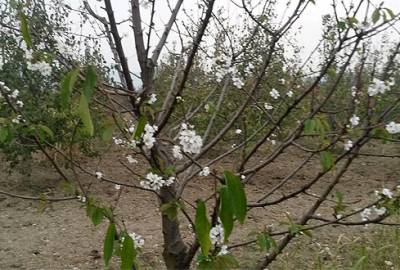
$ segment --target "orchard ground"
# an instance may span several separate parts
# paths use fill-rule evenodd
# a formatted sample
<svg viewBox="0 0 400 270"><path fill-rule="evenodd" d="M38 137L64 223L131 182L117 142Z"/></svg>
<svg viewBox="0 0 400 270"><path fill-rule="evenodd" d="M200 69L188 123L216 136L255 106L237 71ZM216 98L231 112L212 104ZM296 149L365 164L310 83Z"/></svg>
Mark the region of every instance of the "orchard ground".
<svg viewBox="0 0 400 270"><path fill-rule="evenodd" d="M77 200L56 202L42 213L38 213L38 202L0 195L0 269L105 269L102 256L103 242L108 224L105 220L95 228ZM297 237L268 269L364 269L400 269L399 232L393 227L383 227L371 224L366 229L362 226L349 227L341 226L332 230L331 226L322 227L316 232L312 231L313 239L306 236ZM139 257L140 269L165 269L162 259L162 230L156 200L153 193L124 188L115 213L122 218L129 233L134 232L144 236L145 242L143 250ZM360 156L351 166L335 189L342 192L349 211L362 207L360 201L371 202L377 198L372 191L384 188L393 188L400 183L400 159L364 156ZM239 244L252 239L247 235L254 230L262 231L264 225L272 226L280 231L287 229L287 225L279 225L283 221L287 221L286 212L295 220L302 215L316 198L305 194L289 200L277 206L267 207L259 211L249 210L244 226L236 225L228 245ZM45 162L35 162L31 177L26 177L14 172L11 176L6 173L6 164L2 163L1 167L0 184L3 189L19 195L38 196L41 192L50 197L68 196L61 186L61 180L55 170ZM300 164L305 155L294 148L289 148L277 160L261 172L246 185L246 192L249 203L255 201L282 180ZM100 181L85 174L79 175L86 186L92 183L91 195L108 205L115 202L119 192L112 184ZM200 198L206 198L212 195L217 183L210 177L200 177L190 183L183 195L184 199L191 203ZM128 180L126 170L118 161L117 151L112 151L103 157L98 170L108 177L124 182ZM252 269L265 252L260 252L256 243L230 250L240 262L241 269ZM279 191L285 193L306 183L316 173L315 168L320 168L318 155L306 167L298 172L293 180ZM393 145L369 144L362 152L378 154L398 152ZM184 216L179 214L186 243L192 243L194 235ZM318 196L335 172L331 172L325 178L307 192ZM334 202L325 202L317 213L332 220ZM232 158L232 163L220 163L210 168L219 172L234 168L236 158ZM97 163L81 157L80 163L94 172ZM119 269L117 258L112 258L109 269ZM141 161L133 166L134 171L144 171ZM195 210L187 203L186 210L193 215ZM269 199L278 198L282 194L275 194ZM262 160L264 154L258 153L258 159ZM333 193L328 199L336 200ZM390 221L396 221L398 217L392 217ZM361 216L357 215L354 219L361 220Z"/></svg>

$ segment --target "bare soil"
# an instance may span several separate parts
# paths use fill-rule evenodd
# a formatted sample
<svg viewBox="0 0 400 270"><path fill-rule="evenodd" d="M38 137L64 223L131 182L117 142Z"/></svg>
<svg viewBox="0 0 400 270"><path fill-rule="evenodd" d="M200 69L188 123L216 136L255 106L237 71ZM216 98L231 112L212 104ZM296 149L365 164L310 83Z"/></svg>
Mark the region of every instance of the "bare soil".
<svg viewBox="0 0 400 270"><path fill-rule="evenodd" d="M0 195L0 269L105 269L102 257L103 242L108 224L104 222L95 227L87 217L81 203L76 200L56 202L42 213L38 213L38 202ZM143 251L139 256L139 263L143 269L164 269L162 258L162 233L156 198L152 193L134 189L124 188L116 210L119 220L123 220L128 232L135 232L142 235L146 241ZM327 226L312 232L315 238L311 239L305 236L294 239L290 245L268 269L317 269L317 257L321 258L325 261L334 260L343 260L343 256L332 256L327 248L334 249L340 241L352 241L356 238L366 242L371 234L379 230L372 226L367 229L360 227L337 227ZM375 199L373 191L384 187L393 188L400 183L400 159L361 156L350 167L335 190L340 190L344 196L344 201L348 203L348 212L361 207ZM266 225L280 231L288 228L284 225L280 225L280 221L287 221L286 212L295 220L300 217L324 190L334 174L333 171L307 192L316 196L304 195L286 201L278 205L250 210L243 226L236 224L229 242L230 245L244 242L249 240L248 234L254 230L261 231ZM56 171L46 163L34 164L33 172L29 178L15 173L9 175L5 173L7 164L1 164L0 181L0 189L16 194L28 196L38 196L43 193L50 197L58 197L69 196L61 186L62 182ZM248 182L246 192L249 202L254 202L288 175L300 164L304 155L295 149L289 149L273 163ZM100 181L85 174L79 174L85 186L91 185L91 195L106 205L113 204L119 194L112 184ZM182 197L189 203L193 203L197 199L211 196L217 185L212 177L200 177L189 183ZM277 193L271 196L270 200L277 198L308 182L320 168L319 161L316 157L308 166L298 172L294 178ZM120 181L126 181L130 179L125 168L119 163L116 153L110 153L103 158L98 170L103 172L104 176ZM242 269L252 269L266 253L259 251L256 244L232 249L233 253L239 260ZM186 219L180 215L184 240L189 244L193 239L193 234ZM327 218L332 218L334 202L327 202L316 212ZM376 153L394 152L390 146L373 146L365 151ZM233 162L219 164L211 168L219 172L233 167ZM97 163L90 164L84 158L81 163L92 171L96 170ZM144 172L143 163L139 163L131 168L137 172ZM118 260L113 258L109 269L118 269ZM192 216L195 210L187 203L187 210ZM258 157L261 161L263 156L260 152ZM333 193L330 199L336 199Z"/></svg>

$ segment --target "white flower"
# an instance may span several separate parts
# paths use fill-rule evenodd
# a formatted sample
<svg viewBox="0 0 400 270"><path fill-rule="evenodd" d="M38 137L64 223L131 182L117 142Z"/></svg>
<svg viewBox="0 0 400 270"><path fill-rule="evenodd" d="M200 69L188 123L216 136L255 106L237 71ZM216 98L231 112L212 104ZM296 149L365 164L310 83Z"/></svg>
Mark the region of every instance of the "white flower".
<svg viewBox="0 0 400 270"><path fill-rule="evenodd" d="M153 147L156 140L155 139L153 136L153 134L151 133L146 132L145 134L144 132L143 138L143 142L149 150L150 149Z"/></svg>
<svg viewBox="0 0 400 270"><path fill-rule="evenodd" d="M94 174L97 179L101 179L103 175L101 172L95 172L95 174Z"/></svg>
<svg viewBox="0 0 400 270"><path fill-rule="evenodd" d="M293 91L289 90L291 91L287 92L287 95L289 98L293 96Z"/></svg>
<svg viewBox="0 0 400 270"><path fill-rule="evenodd" d="M120 190L121 186L118 184L116 184L115 187L115 189Z"/></svg>
<svg viewBox="0 0 400 270"><path fill-rule="evenodd" d="M272 140L270 141L272 145L276 145L276 141L274 140Z"/></svg>
<svg viewBox="0 0 400 270"><path fill-rule="evenodd" d="M136 148L138 143L139 143L139 141L133 140L132 140L128 143L127 147L131 149L132 149ZM122 141L122 144L124 144L124 141L120 140Z"/></svg>
<svg viewBox="0 0 400 270"><path fill-rule="evenodd" d="M176 99L178 102L183 102L184 100L181 96L177 96Z"/></svg>
<svg viewBox="0 0 400 270"><path fill-rule="evenodd" d="M385 261L385 264L389 266L392 266L394 264L390 261Z"/></svg>
<svg viewBox="0 0 400 270"><path fill-rule="evenodd" d="M133 125L131 125L128 130L130 133L133 133L135 129L135 126Z"/></svg>
<svg viewBox="0 0 400 270"><path fill-rule="evenodd" d="M342 217L341 213L340 215L339 213L337 216L336 214L336 219L341 219Z"/></svg>
<svg viewBox="0 0 400 270"><path fill-rule="evenodd" d="M81 199L81 203L82 201L83 203L86 202L86 197L82 197Z"/></svg>
<svg viewBox="0 0 400 270"><path fill-rule="evenodd" d="M372 207L375 212L379 215L384 215L386 212L386 208L384 207L380 207L379 209L375 206Z"/></svg>
<svg viewBox="0 0 400 270"><path fill-rule="evenodd" d="M146 176L146 180L148 181L142 181L141 180L140 185L147 189L152 189L157 191L158 190L165 184L165 180L162 179L162 177L156 174L154 174L150 172Z"/></svg>
<svg viewBox="0 0 400 270"><path fill-rule="evenodd" d="M157 101L156 94L151 94L150 99L148 102L148 104L152 104L156 102Z"/></svg>
<svg viewBox="0 0 400 270"><path fill-rule="evenodd" d="M217 256L224 255L228 254L229 252L227 248L228 248L227 245L222 245L220 252L217 254Z"/></svg>
<svg viewBox="0 0 400 270"><path fill-rule="evenodd" d="M241 175L241 179L243 180L247 177L245 175Z"/></svg>
<svg viewBox="0 0 400 270"><path fill-rule="evenodd" d="M374 77L372 84L369 86L368 91L369 96L373 96L378 94L382 94L390 90L390 87L395 83L392 81L382 81L375 78Z"/></svg>
<svg viewBox="0 0 400 270"><path fill-rule="evenodd" d="M23 107L23 105L24 105L22 101L18 100L17 99L16 103L19 107Z"/></svg>
<svg viewBox="0 0 400 270"><path fill-rule="evenodd" d="M223 227L219 224L218 224L210 230L210 239L213 245L217 243L220 244L224 243L223 242L224 235L224 231Z"/></svg>
<svg viewBox="0 0 400 270"><path fill-rule="evenodd" d="M353 147L353 142L349 140L348 140L346 144L344 146L344 150L348 151L349 150Z"/></svg>
<svg viewBox="0 0 400 270"><path fill-rule="evenodd" d="M272 106L267 103L265 103L264 106L266 110L270 110L273 109L273 106Z"/></svg>
<svg viewBox="0 0 400 270"><path fill-rule="evenodd" d="M204 167L202 171L200 172L199 173L200 176L208 176L210 174L210 170L209 167Z"/></svg>
<svg viewBox="0 0 400 270"><path fill-rule="evenodd" d="M272 89L270 92L271 97L275 98L273 99L278 99L279 95L280 96L279 92L275 89Z"/></svg>
<svg viewBox="0 0 400 270"><path fill-rule="evenodd" d="M165 182L165 186L170 186L174 182L176 178L172 176L168 178Z"/></svg>
<svg viewBox="0 0 400 270"><path fill-rule="evenodd" d="M203 144L201 137L198 135L196 135L196 132L192 130L187 129L187 125L183 122L179 137L180 143L183 147L183 151L190 154L199 153Z"/></svg>
<svg viewBox="0 0 400 270"><path fill-rule="evenodd" d="M369 27L369 25L370 27L369 22L363 21L364 22L359 22L356 24L354 24L354 26L355 28L360 30L361 31L366 31Z"/></svg>
<svg viewBox="0 0 400 270"><path fill-rule="evenodd" d="M44 76L50 76L51 74L51 67L49 63L45 62L39 62L39 61L33 64L31 63L33 62L28 61L27 64L27 68L32 71L38 71Z"/></svg>
<svg viewBox="0 0 400 270"><path fill-rule="evenodd" d="M389 189L385 188L383 188L382 191L382 195L383 195L390 199L392 198L393 194Z"/></svg>
<svg viewBox="0 0 400 270"><path fill-rule="evenodd" d="M125 142L121 139L113 137L114 143L117 145L123 145L124 143Z"/></svg>
<svg viewBox="0 0 400 270"><path fill-rule="evenodd" d="M360 118L355 115L353 115L349 120L352 125L353 126L357 126L359 123Z"/></svg>
<svg viewBox="0 0 400 270"><path fill-rule="evenodd" d="M133 239L134 243L134 247L135 249L140 248L145 244L144 240L141 235L139 235L135 233L130 233L129 236Z"/></svg>
<svg viewBox="0 0 400 270"><path fill-rule="evenodd" d="M232 81L235 87L239 88L239 89L243 87L244 85L244 83L240 78L236 77L232 77Z"/></svg>
<svg viewBox="0 0 400 270"><path fill-rule="evenodd" d="M172 149L173 156L178 159L182 159L183 157L183 155L182 155L180 146L176 145L174 145Z"/></svg>
<svg viewBox="0 0 400 270"><path fill-rule="evenodd" d="M357 92L355 91L357 90L355 86L354 85L351 89L351 94L354 98L355 97Z"/></svg>
<svg viewBox="0 0 400 270"><path fill-rule="evenodd" d="M127 159L129 163L137 163L139 162L130 155L129 155L125 157L127 158L125 159Z"/></svg>
<svg viewBox="0 0 400 270"><path fill-rule="evenodd" d="M242 130L240 129L238 129L234 132L237 134L241 134L242 132Z"/></svg>
<svg viewBox="0 0 400 270"><path fill-rule="evenodd" d="M400 132L400 123L398 124L395 123L395 122L391 122L387 125L386 126L386 130L391 134L395 134Z"/></svg>
<svg viewBox="0 0 400 270"><path fill-rule="evenodd" d="M364 221L368 220L368 218L372 213L371 209L370 208L366 208L362 211L364 212L361 212L361 216L363 220Z"/></svg>
<svg viewBox="0 0 400 270"><path fill-rule="evenodd" d="M18 90L14 90L11 94L10 97L14 98L14 99L18 97L19 93L19 91Z"/></svg>
<svg viewBox="0 0 400 270"><path fill-rule="evenodd" d="M209 104L205 104L204 109L205 107L206 112L209 112L210 106L209 108Z"/></svg>

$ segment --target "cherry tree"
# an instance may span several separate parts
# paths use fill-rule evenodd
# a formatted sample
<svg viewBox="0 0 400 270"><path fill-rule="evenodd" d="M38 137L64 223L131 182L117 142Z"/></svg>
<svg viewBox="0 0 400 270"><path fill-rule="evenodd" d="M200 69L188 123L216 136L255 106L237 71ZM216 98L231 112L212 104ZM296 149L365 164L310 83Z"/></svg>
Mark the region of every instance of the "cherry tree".
<svg viewBox="0 0 400 270"><path fill-rule="evenodd" d="M9 16L1 22L3 35L7 34L11 40L3 42L0 67L4 70L12 65L15 53L23 55L23 62L13 71L24 81L27 73L41 78L35 85L57 85L55 114L67 115L72 124L61 129L66 148L57 147L58 136L49 124L26 113L19 89L0 72L0 91L1 95L0 146L27 139L47 157L63 179L72 197L52 198L42 195L38 198L44 205L63 199L79 199L95 226L104 220L110 223L104 241L104 258L107 265L114 254L121 257L122 269L137 268L136 260L145 241L143 236L127 231L119 216L113 212L119 205L101 205L98 200L101 194L94 194L81 178L80 173L111 184L121 193L125 188L147 193L158 200L163 236L163 256L167 269L189 269L196 260L198 269L222 269L238 267L239 263L229 252L237 247L257 243L267 253L259 259L256 269L265 269L296 236L311 234L312 229L332 225L362 226L371 223L391 224L383 220L398 212L400 192L394 186L376 190L376 199L363 201L363 208L346 212L342 193L334 190L353 161L361 155L368 155L361 149L372 140L383 140L398 144L400 135L398 54L400 45L396 28L399 18L389 7L362 0L349 3L334 0L323 21L323 34L308 58L304 59L297 54L304 50L295 41L297 23L307 9L312 9L319 1L288 1L284 15L278 14L276 1L232 1L239 18L232 19L227 10L214 0L197 1L193 11L183 8L183 0L166 1L169 19L161 24L156 18L158 13L164 13L157 0L132 0L123 4L129 6L128 18L116 18L111 0L103 0L100 11L96 11L99 4L86 1L76 10L60 1L42 2L41 14L52 14L56 6L81 15L83 27L90 23L98 35L106 39L114 62L110 68L116 72L113 77L98 50L90 51L91 42L97 43L92 35L79 44L67 27L37 28L35 23L40 16L31 7L38 3L13 1L2 10L10 11ZM295 221L288 215L287 229L280 231L267 229L268 223L255 228L250 241L231 242L229 238L234 227L244 224L248 210L257 215L258 211L295 199L304 194L309 195L313 204ZM85 168L73 155L72 147L80 137L99 137L116 145L122 163L130 174L130 181L114 178L103 171L100 162L93 158L93 164L99 164L95 172ZM247 186L291 147L304 151L304 158L295 169L271 188L262 187L262 197L250 197L246 195ZM185 195L185 190L200 176L216 187L212 198L191 198ZM194 241L188 245L183 241L179 215L186 219L196 234ZM336 197L333 218L315 215L320 206L333 201L328 199L333 193ZM296 174L310 164L315 165L314 176L296 185ZM373 43L390 31L395 31L395 40L384 40L381 52L374 51ZM70 163L69 169L62 168L51 155L49 151L56 151ZM330 179L321 194L310 194L309 190L323 179ZM124 24L131 26L134 38L129 40L120 33ZM235 165L221 169L221 162L233 160ZM130 66L137 64L141 73L136 76ZM136 55L136 63L129 61L127 55ZM2 190L2 194L25 198ZM305 138L314 141L313 147L305 142ZM83 47L83 53L75 53L77 47ZM321 161L318 165L311 162L315 157ZM317 221L319 225L310 225L310 221ZM146 170L137 170L137 163ZM280 192L284 186L291 191ZM216 155L209 154L219 148Z"/></svg>

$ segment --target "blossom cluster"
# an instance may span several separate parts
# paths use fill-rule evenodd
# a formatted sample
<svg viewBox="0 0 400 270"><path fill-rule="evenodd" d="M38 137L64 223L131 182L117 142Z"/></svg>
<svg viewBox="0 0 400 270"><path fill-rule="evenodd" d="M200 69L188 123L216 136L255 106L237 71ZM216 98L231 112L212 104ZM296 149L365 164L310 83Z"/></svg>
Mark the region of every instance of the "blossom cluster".
<svg viewBox="0 0 400 270"><path fill-rule="evenodd" d="M151 149L153 147L156 140L154 136L154 134L158 129L158 127L154 125L154 126L147 124L145 126L144 132L142 135L142 141L143 143L147 149ZM113 137L114 143L117 145L127 147L132 149L136 148L140 141L135 140L127 141L119 138ZM126 129L127 132L133 133L136 127L132 124L129 128ZM137 163L134 158L128 156L127 158L130 163Z"/></svg>
<svg viewBox="0 0 400 270"><path fill-rule="evenodd" d="M390 90L390 87L394 85L394 81L393 80L387 81L382 81L375 78L374 77L372 84L369 86L368 91L369 96L374 96L378 94L382 94Z"/></svg>
<svg viewBox="0 0 400 270"><path fill-rule="evenodd" d="M132 239L134 243L134 247L135 249L142 248L142 247L145 243L144 239L143 239L142 235L141 235L134 233L130 233L129 235ZM121 240L122 243L124 241L124 237L122 237Z"/></svg>
<svg viewBox="0 0 400 270"><path fill-rule="evenodd" d="M353 146L353 142L350 140L348 140L346 144L344 146L344 150L349 151Z"/></svg>
<svg viewBox="0 0 400 270"><path fill-rule="evenodd" d="M144 188L147 189L151 189L156 191L160 189L161 187L166 186L170 186L174 181L175 179L176 178L172 176L165 180L160 176L151 172L146 175L146 180L144 180L140 181L140 185Z"/></svg>
<svg viewBox="0 0 400 270"><path fill-rule="evenodd" d="M202 139L199 135L197 135L195 131L189 129L187 124L183 123L181 127L180 135L179 137L180 143L183 147L183 151L190 154L199 153L203 144ZM191 125L190 128L191 128L195 127Z"/></svg>
<svg viewBox="0 0 400 270"><path fill-rule="evenodd" d="M50 76L52 70L50 64L45 61L41 61L35 58L33 54L34 52L30 47L29 49L25 41L22 41L20 48L23 50L24 54L24 58L28 60L27 63L27 68L32 71L38 71L44 76ZM44 49L44 45L40 43L37 47L40 49Z"/></svg>
<svg viewBox="0 0 400 270"><path fill-rule="evenodd" d="M231 58L223 56L219 57L215 58L214 57L213 62L217 63L216 67L215 68L215 74L217 78L217 81L220 82L225 76L229 74L231 77L234 86L238 87L236 88L241 88L245 85L244 84L243 80L238 76L239 72L236 67L232 65L232 63Z"/></svg>
<svg viewBox="0 0 400 270"><path fill-rule="evenodd" d="M391 134L393 134L400 133L400 123L391 122L387 125L386 126L386 130Z"/></svg>

